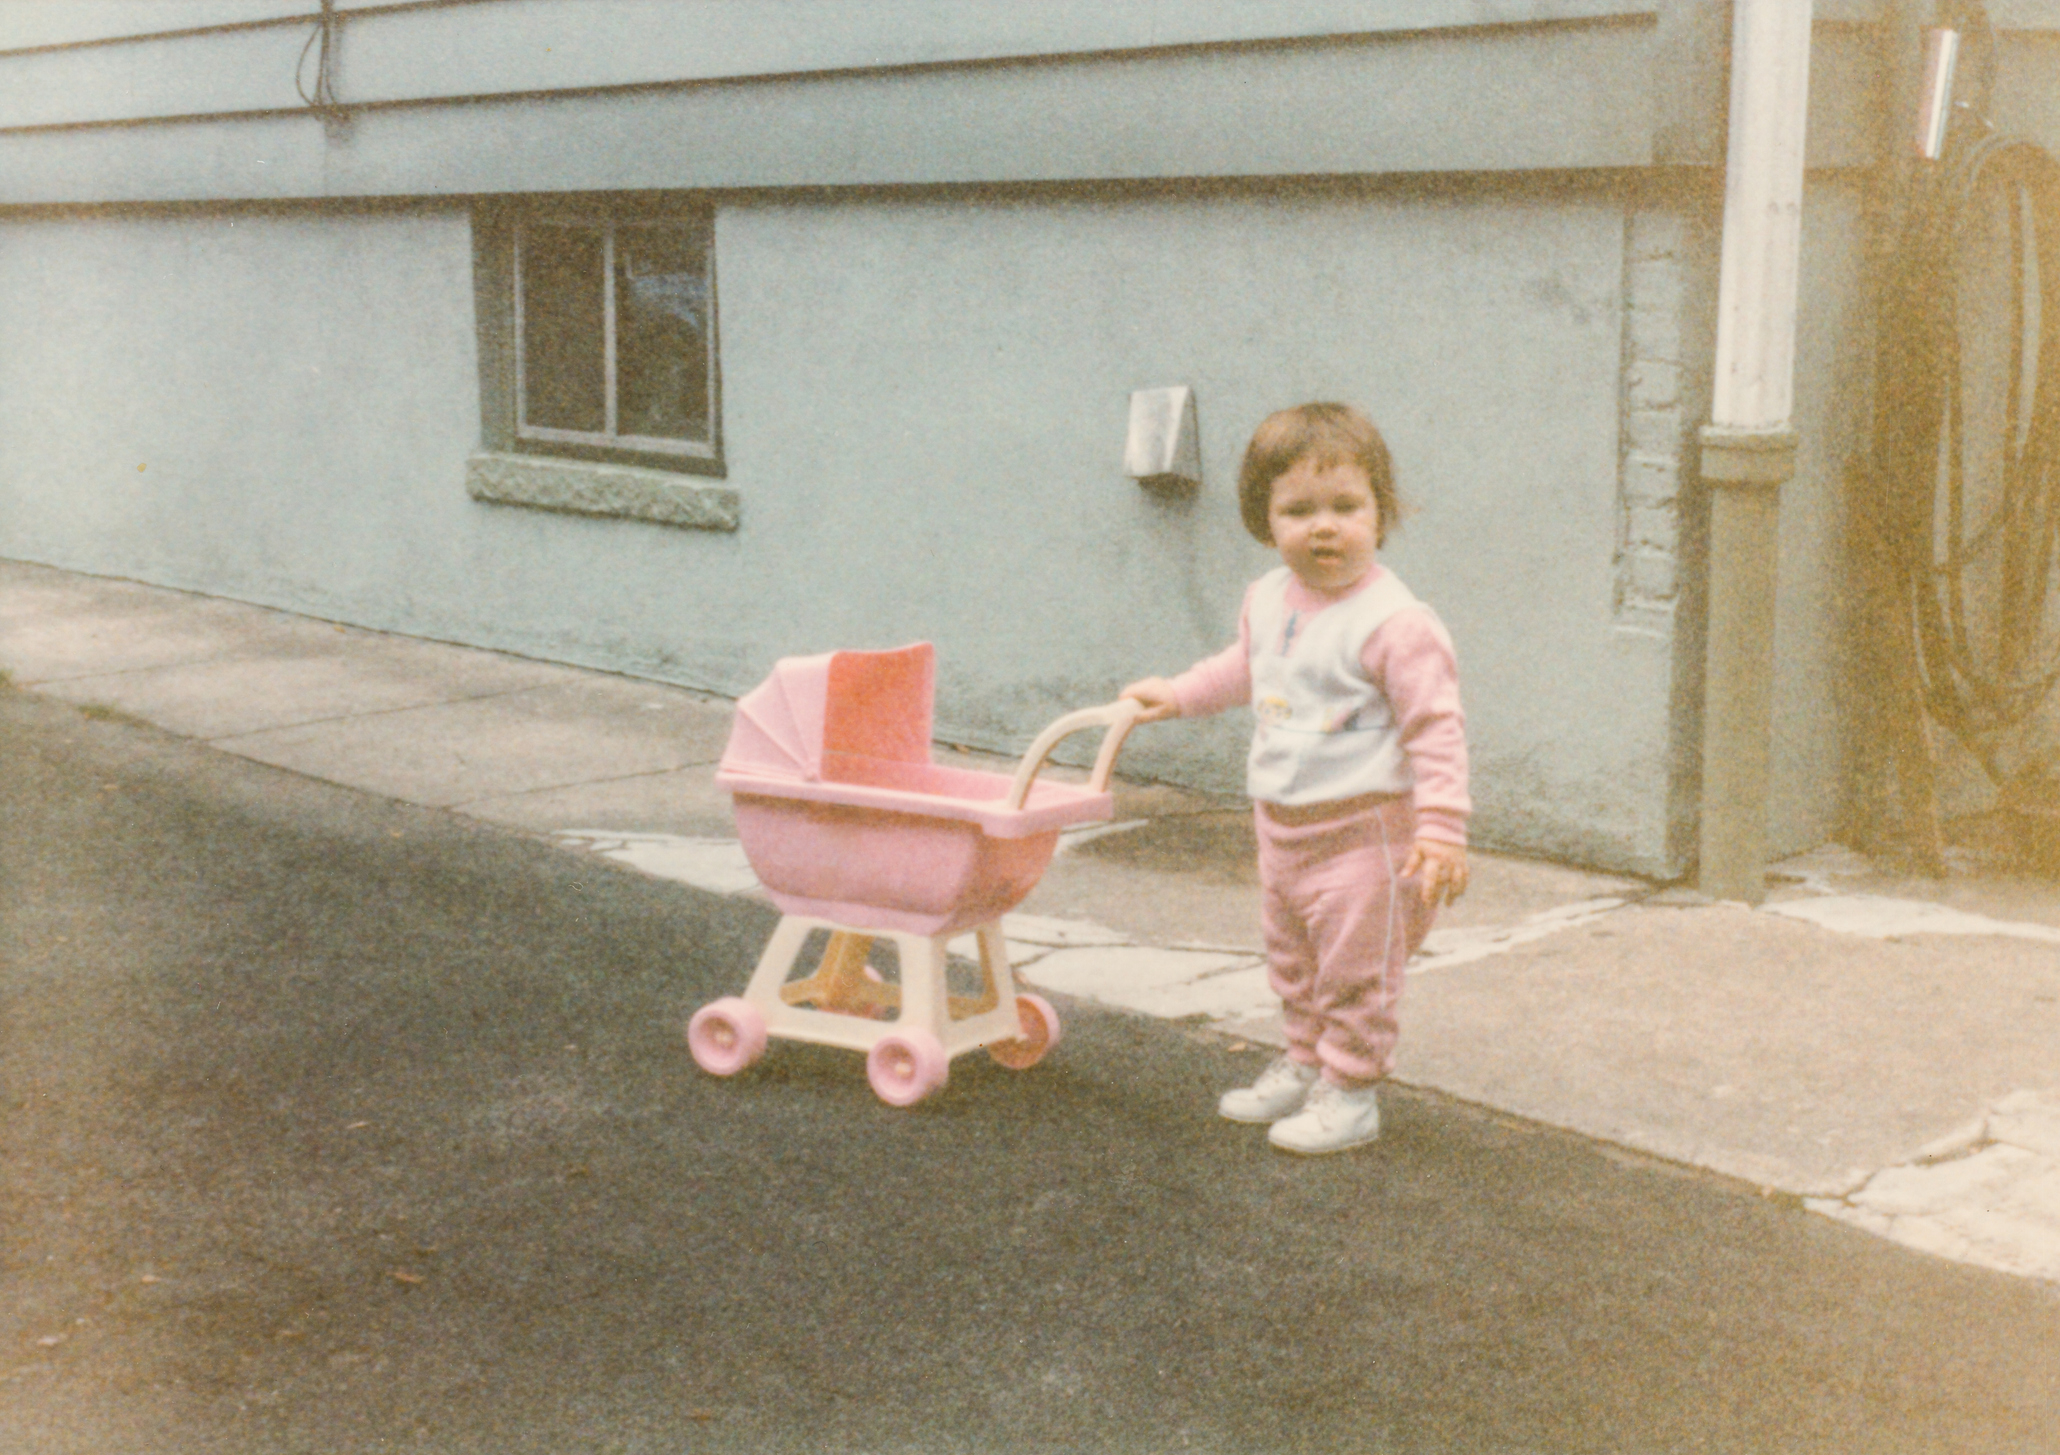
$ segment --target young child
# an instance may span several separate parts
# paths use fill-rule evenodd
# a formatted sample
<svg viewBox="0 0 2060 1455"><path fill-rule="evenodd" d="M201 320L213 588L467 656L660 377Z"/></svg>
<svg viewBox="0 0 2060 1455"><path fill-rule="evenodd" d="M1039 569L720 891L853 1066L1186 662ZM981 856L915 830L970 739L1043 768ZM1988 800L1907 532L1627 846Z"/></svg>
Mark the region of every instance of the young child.
<svg viewBox="0 0 2060 1455"><path fill-rule="evenodd" d="M1173 679L1147 678L1122 690L1144 707L1139 722L1207 715L1250 701L1258 720L1248 762L1248 792L1254 801L1269 980L1283 1001L1288 1050L1247 1087L1225 1093L1218 1109L1229 1120L1269 1124L1272 1144L1299 1153L1332 1153L1372 1141L1380 1130L1375 1085L1392 1067L1404 966L1427 932L1436 908L1466 888L1467 759L1453 648L1442 624L1374 555L1400 512L1388 450L1373 423L1345 404L1313 403L1275 413L1260 423L1241 463L1239 504L1249 533L1279 551L1284 564L1247 588L1236 643Z"/></svg>

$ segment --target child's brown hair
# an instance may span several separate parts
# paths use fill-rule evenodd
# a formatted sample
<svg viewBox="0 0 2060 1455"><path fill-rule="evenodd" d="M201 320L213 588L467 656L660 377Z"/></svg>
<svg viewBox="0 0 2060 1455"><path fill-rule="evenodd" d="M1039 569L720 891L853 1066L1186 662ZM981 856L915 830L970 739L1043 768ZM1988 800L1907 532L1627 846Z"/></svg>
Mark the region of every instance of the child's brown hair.
<svg viewBox="0 0 2060 1455"><path fill-rule="evenodd" d="M1369 419L1349 405L1333 402L1314 402L1275 412L1259 423L1244 455L1239 476L1239 501L1243 521L1250 534L1263 544L1274 545L1269 522L1271 487L1276 479L1307 457L1318 466L1345 463L1360 466L1371 484L1378 517L1377 546L1383 544L1390 527L1403 512L1394 483L1391 458L1383 437Z"/></svg>

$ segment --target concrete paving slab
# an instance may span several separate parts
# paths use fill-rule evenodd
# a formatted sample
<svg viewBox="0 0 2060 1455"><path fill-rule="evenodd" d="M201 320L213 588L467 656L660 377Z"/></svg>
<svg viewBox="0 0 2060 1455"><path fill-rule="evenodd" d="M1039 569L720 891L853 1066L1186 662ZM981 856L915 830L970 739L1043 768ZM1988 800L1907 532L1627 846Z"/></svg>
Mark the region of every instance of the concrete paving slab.
<svg viewBox="0 0 2060 1455"><path fill-rule="evenodd" d="M1975 1199L1985 1203L1999 1200L2004 1191L2028 1172L2050 1164L2035 1154L2006 1144L1994 1144L1964 1158L1940 1164L1891 1168L1880 1173L1846 1199L1855 1206L1888 1216L1938 1214Z"/></svg>
<svg viewBox="0 0 2060 1455"><path fill-rule="evenodd" d="M1129 780L1118 776L1111 782L1115 820L1122 821L1214 813L1242 814L1248 811L1244 798L1205 793L1171 785ZM1012 776L1020 764L1020 755L999 754L940 742L932 756L935 761L953 766ZM1066 782L1085 782L1090 774L1086 766L1048 760L1039 773ZM1060 752L1095 752L1100 745L1093 730L1068 739L1061 747Z"/></svg>
<svg viewBox="0 0 2060 1455"><path fill-rule="evenodd" d="M1256 951L1262 949L1255 843L1249 807L1181 811L1136 830L1097 837L1058 857L1024 908L1033 913L1092 920L1151 942L1203 944ZM1499 929L1579 903L1641 897L1655 887L1646 881L1476 851L1472 856L1473 880L1466 896L1440 911L1436 932Z"/></svg>
<svg viewBox="0 0 2060 1455"><path fill-rule="evenodd" d="M0 565L0 661L18 685L39 687L64 680L208 661L229 656L263 654L281 641L315 641L338 629L329 624L234 602L92 577L76 577L10 562Z"/></svg>
<svg viewBox="0 0 2060 1455"><path fill-rule="evenodd" d="M1181 990L1200 977L1249 964L1247 957L1206 952L1171 950L1154 946L1136 945L1056 949L1025 966L1022 976L1038 988L1160 1015L1159 1003L1170 991Z"/></svg>
<svg viewBox="0 0 2060 1455"><path fill-rule="evenodd" d="M211 741L279 728L480 697L581 680L578 670L402 638L376 637L366 641L328 642L312 653L298 644L274 643L269 651L252 644L231 649L250 654L118 673L71 678L46 685L50 694L75 702L107 705L179 734Z"/></svg>
<svg viewBox="0 0 2060 1455"><path fill-rule="evenodd" d="M719 732L695 693L593 673L573 682L485 698L218 739L214 746L247 758L423 806L448 807L485 799L673 770L717 759L727 735L726 719Z"/></svg>
<svg viewBox="0 0 2060 1455"><path fill-rule="evenodd" d="M2060 1163L1999 1141L1953 1163L1887 1169L1844 1200L1812 1199L1805 1203L1809 1209L1923 1252L2014 1274L2060 1281Z"/></svg>
<svg viewBox="0 0 2060 1455"><path fill-rule="evenodd" d="M669 834L646 834L595 829L558 830L554 836L564 847L584 849L656 877L687 883L721 894L760 894L759 882L739 844L732 838L693 838Z"/></svg>
<svg viewBox="0 0 2060 1455"><path fill-rule="evenodd" d="M1937 1216L1935 1223L1965 1238L1967 1247L1958 1260L2060 1282L2060 1228L2055 1227L2050 1218L2027 1212L2014 1191L1996 1209L1961 1207ZM2041 1178L2048 1190L2028 1195L2040 1200L2033 1206L2050 1206L2053 1185L2060 1182L2060 1177L2049 1166Z"/></svg>
<svg viewBox="0 0 2060 1455"><path fill-rule="evenodd" d="M1806 1199L1808 1209L1931 1254L2017 1274L2060 1281L2060 1089L2027 1088L1998 1099L1960 1135L1934 1144L1910 1163L1882 1170L1843 1199Z"/></svg>
<svg viewBox="0 0 2060 1455"><path fill-rule="evenodd" d="M1263 950L1257 883L1238 883L1198 868L1191 876L1172 876L1087 852L1103 841L1057 856L1022 907L1025 912L1051 918L1094 922L1144 942L1214 946L1254 953Z"/></svg>
<svg viewBox="0 0 2060 1455"><path fill-rule="evenodd" d="M1243 1048L1245 1043L1284 1049L1287 1044L1283 1014L1276 1008L1259 1014L1244 1016L1227 1016L1215 1023L1213 1030L1227 1038L1234 1049Z"/></svg>
<svg viewBox="0 0 2060 1455"><path fill-rule="evenodd" d="M2045 1092L2026 1090L2013 1093L1994 1104L1984 1126L1985 1135L1998 1142L2019 1147L2060 1163L2060 1088Z"/></svg>
<svg viewBox="0 0 2060 1455"><path fill-rule="evenodd" d="M1734 905L1698 909L1625 908L1594 924L1463 967L1411 978L1404 1005L1399 1079L1797 1194L1839 1194L1956 1127L1999 1095L2048 1081L2060 1056L2060 956L2043 943L1933 937L1902 944L1861 939Z"/></svg>
<svg viewBox="0 0 2060 1455"><path fill-rule="evenodd" d="M1579 900L1533 912L1511 923L1486 925L1441 923L1433 927L1409 965L1409 975L1431 973L1507 952L1514 947L1560 934L1600 920L1627 903L1623 898L1613 897ZM1487 878L1492 882L1500 865L1490 860Z"/></svg>
<svg viewBox="0 0 2060 1455"><path fill-rule="evenodd" d="M1843 894L1769 902L1765 911L1811 922L1845 933L1895 941L1921 935L2006 937L2060 944L2060 928L2027 921L2005 920L1936 903L1869 894Z"/></svg>
<svg viewBox="0 0 2060 1455"><path fill-rule="evenodd" d="M736 838L731 796L714 788L715 764L704 763L673 770L575 784L521 793L493 794L456 805L457 813L546 835L564 829L599 829L675 835L692 838ZM723 704L724 731L727 723L727 704Z"/></svg>
<svg viewBox="0 0 2060 1455"><path fill-rule="evenodd" d="M1950 848L1946 853L1950 872L1942 878L1909 873L1891 862L1874 860L1838 844L1828 844L1770 867L1768 904L1801 903L1824 895L1876 897L1923 902L1972 915L2060 928L2060 897L2053 875L2028 872L2016 866L2009 855Z"/></svg>
<svg viewBox="0 0 2060 1455"><path fill-rule="evenodd" d="M1089 922L1055 919L1018 912L1008 914L1003 922L1010 946L1028 946L1035 952L1064 947L1126 944L1133 941L1120 932Z"/></svg>
<svg viewBox="0 0 2060 1455"><path fill-rule="evenodd" d="M1209 1022L1278 1019L1279 999L1272 991L1263 965L1250 965L1136 993L1123 1002L1132 1009L1167 1019L1180 1020L1205 1017Z"/></svg>

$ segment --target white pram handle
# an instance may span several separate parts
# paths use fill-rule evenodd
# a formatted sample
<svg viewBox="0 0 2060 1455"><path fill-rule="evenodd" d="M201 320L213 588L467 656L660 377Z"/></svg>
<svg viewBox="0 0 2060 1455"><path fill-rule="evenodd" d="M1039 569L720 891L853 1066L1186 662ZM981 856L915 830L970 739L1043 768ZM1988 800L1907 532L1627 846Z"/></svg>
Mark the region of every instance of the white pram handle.
<svg viewBox="0 0 2060 1455"><path fill-rule="evenodd" d="M1144 707L1131 699L1120 699L1115 702L1068 713L1047 726L1030 745L1016 771L1005 802L1010 811L1022 809L1036 777L1050 753L1062 739L1086 727L1105 726L1107 730L1091 774L1090 787L1095 793L1106 792L1117 753Z"/></svg>

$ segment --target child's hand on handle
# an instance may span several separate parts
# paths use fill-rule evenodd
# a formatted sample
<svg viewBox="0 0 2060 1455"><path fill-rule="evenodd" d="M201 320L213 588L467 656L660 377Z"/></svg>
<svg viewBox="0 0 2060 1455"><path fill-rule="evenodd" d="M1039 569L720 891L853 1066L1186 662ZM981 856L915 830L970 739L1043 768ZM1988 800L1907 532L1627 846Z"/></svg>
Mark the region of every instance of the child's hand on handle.
<svg viewBox="0 0 2060 1455"><path fill-rule="evenodd" d="M1439 840L1418 837L1403 871L1404 878L1414 875L1419 878L1421 896L1426 907L1433 908L1455 901L1463 895L1468 883L1467 853L1463 846Z"/></svg>
<svg viewBox="0 0 2060 1455"><path fill-rule="evenodd" d="M1140 724L1157 722L1180 715L1179 701L1169 680L1153 676L1131 684L1122 689L1118 697L1138 702L1143 708L1136 721Z"/></svg>

